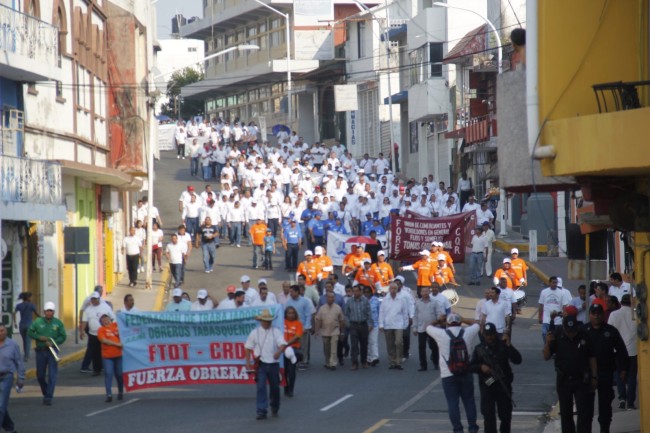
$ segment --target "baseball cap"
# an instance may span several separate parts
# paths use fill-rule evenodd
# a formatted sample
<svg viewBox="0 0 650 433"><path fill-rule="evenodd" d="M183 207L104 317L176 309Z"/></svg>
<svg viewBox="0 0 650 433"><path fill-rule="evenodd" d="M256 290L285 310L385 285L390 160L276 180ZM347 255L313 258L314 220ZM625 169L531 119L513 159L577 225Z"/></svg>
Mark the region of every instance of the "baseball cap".
<svg viewBox="0 0 650 433"><path fill-rule="evenodd" d="M447 317L447 323L448 325L455 324L461 324L462 322L462 318L459 314L455 313L450 313Z"/></svg>
<svg viewBox="0 0 650 433"><path fill-rule="evenodd" d="M304 253L305 258L307 256L313 256L313 252L310 250L306 250Z"/></svg>
<svg viewBox="0 0 650 433"><path fill-rule="evenodd" d="M186 188L190 191L194 191L195 188L192 186L190 185Z"/></svg>
<svg viewBox="0 0 650 433"><path fill-rule="evenodd" d="M402 283L406 282L405 281L405 278L401 275L397 275L394 279L393 281L397 280L401 282Z"/></svg>
<svg viewBox="0 0 650 433"><path fill-rule="evenodd" d="M511 264L511 259L509 258L504 258L503 261L504 264L507 263Z"/></svg>
<svg viewBox="0 0 650 433"><path fill-rule="evenodd" d="M366 258L362 260L362 263L365 264L370 264L372 263L371 259Z"/></svg>
<svg viewBox="0 0 650 433"><path fill-rule="evenodd" d="M55 305L53 302L46 302L44 305L44 311L54 311L56 310Z"/></svg>
<svg viewBox="0 0 650 433"><path fill-rule="evenodd" d="M363 169L359 169L358 168L357 173L365 173L365 170Z"/></svg>
<svg viewBox="0 0 650 433"><path fill-rule="evenodd" d="M242 289L241 288L237 288L235 292L235 296L245 295L246 292Z"/></svg>
<svg viewBox="0 0 650 433"><path fill-rule="evenodd" d="M181 297L183 292L181 288L174 288L172 292L172 296L175 297Z"/></svg>
<svg viewBox="0 0 650 433"><path fill-rule="evenodd" d="M258 283L258 286L262 284L267 285L267 280L263 278L261 278L260 280L259 278L257 285Z"/></svg>
<svg viewBox="0 0 650 433"><path fill-rule="evenodd" d="M197 298L200 299L205 299L208 297L208 293L207 290L203 289L200 289L197 293Z"/></svg>
<svg viewBox="0 0 650 433"><path fill-rule="evenodd" d="M419 255L428 256L430 256L430 252L427 250L423 250L419 252Z"/></svg>
<svg viewBox="0 0 650 433"><path fill-rule="evenodd" d="M98 299L102 296L97 292L93 292L90 297L93 299Z"/></svg>
<svg viewBox="0 0 650 433"><path fill-rule="evenodd" d="M495 335L497 334L497 330L495 325L493 323L489 323L489 322L485 324L483 330L484 335Z"/></svg>
<svg viewBox="0 0 650 433"><path fill-rule="evenodd" d="M272 228L271 230L270 228L266 230L266 233L272 233Z"/></svg>
<svg viewBox="0 0 650 433"><path fill-rule="evenodd" d="M563 286L563 282L561 277L557 277L557 283L558 287L562 288Z"/></svg>
<svg viewBox="0 0 650 433"><path fill-rule="evenodd" d="M314 252L318 255L322 255L324 252L324 250L322 246L316 246Z"/></svg>
<svg viewBox="0 0 650 433"><path fill-rule="evenodd" d="M386 255L384 251L382 250L381 250L377 252L377 256L381 256L380 255L385 257Z"/></svg>
<svg viewBox="0 0 650 433"><path fill-rule="evenodd" d="M519 250L516 248L512 248L511 250L511 254L519 254Z"/></svg>
<svg viewBox="0 0 650 433"><path fill-rule="evenodd" d="M572 305L567 305L569 306L564 307L564 311L565 315L570 316L577 316L578 312L578 311L576 307Z"/></svg>
<svg viewBox="0 0 650 433"><path fill-rule="evenodd" d="M446 256L443 254L439 254L437 257L437 259L438 261L443 260L447 261L446 260Z"/></svg>
<svg viewBox="0 0 650 433"><path fill-rule="evenodd" d="M229 293L234 293L238 290L237 289L235 285L229 285L228 287L227 285L226 292Z"/></svg>
<svg viewBox="0 0 650 433"><path fill-rule="evenodd" d="M602 314L604 311L602 305L598 304L592 304L589 309L589 313L598 313Z"/></svg>
<svg viewBox="0 0 650 433"><path fill-rule="evenodd" d="M579 324L577 319L575 315L568 315L563 318L563 325L566 329L571 330L575 330L578 328Z"/></svg>
<svg viewBox="0 0 650 433"><path fill-rule="evenodd" d="M248 275L244 275L240 278L240 282L242 283L246 282L250 282L250 277Z"/></svg>

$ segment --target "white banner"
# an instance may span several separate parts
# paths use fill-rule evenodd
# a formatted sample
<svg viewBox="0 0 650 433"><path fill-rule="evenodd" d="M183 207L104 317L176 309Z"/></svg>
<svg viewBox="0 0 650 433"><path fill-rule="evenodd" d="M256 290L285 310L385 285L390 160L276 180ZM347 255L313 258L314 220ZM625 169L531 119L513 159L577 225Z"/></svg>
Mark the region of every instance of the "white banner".
<svg viewBox="0 0 650 433"><path fill-rule="evenodd" d="M175 124L171 123L172 124L162 124L158 126L158 147L159 151L175 150L175 142L174 138Z"/></svg>
<svg viewBox="0 0 650 433"><path fill-rule="evenodd" d="M327 237L327 254L331 259L334 266L342 266L344 257L351 252L351 244L345 242L353 236L329 231ZM383 235L377 237L377 241L381 244L383 251L388 251L388 241L387 236Z"/></svg>
<svg viewBox="0 0 650 433"><path fill-rule="evenodd" d="M356 84L347 84L343 85L334 85L335 111L339 112L344 111L355 111L359 110L358 97L358 90Z"/></svg>

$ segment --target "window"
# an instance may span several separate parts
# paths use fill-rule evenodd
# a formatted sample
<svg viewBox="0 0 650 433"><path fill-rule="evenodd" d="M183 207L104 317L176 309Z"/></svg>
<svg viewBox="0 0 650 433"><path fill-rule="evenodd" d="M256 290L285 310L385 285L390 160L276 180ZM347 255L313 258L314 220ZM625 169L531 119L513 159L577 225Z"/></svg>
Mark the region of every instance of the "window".
<svg viewBox="0 0 650 433"><path fill-rule="evenodd" d="M443 77L442 71L443 47L442 43L428 43L409 53L411 67L410 71L411 85L416 84L424 81L431 77Z"/></svg>
<svg viewBox="0 0 650 433"><path fill-rule="evenodd" d="M260 50L263 50L267 48L268 42L268 36L264 35L265 36L260 36L258 40L258 44L260 48Z"/></svg>
<svg viewBox="0 0 650 433"><path fill-rule="evenodd" d="M53 25L58 28L58 42L59 66L61 66L61 55L67 52L67 47L66 43L67 37L67 24L65 11L63 1L61 1L56 9L56 13L53 18Z"/></svg>
<svg viewBox="0 0 650 433"><path fill-rule="evenodd" d="M429 55L430 73L430 77L442 77L443 46L443 43L429 43Z"/></svg>
<svg viewBox="0 0 650 433"><path fill-rule="evenodd" d="M284 41L284 32L282 31L276 31L272 33L271 34L271 39L270 46L272 47L276 47L281 45Z"/></svg>
<svg viewBox="0 0 650 433"><path fill-rule="evenodd" d="M60 81L55 81L56 91L56 98L59 98L57 99L63 98L63 91L62 82Z"/></svg>
<svg viewBox="0 0 650 433"><path fill-rule="evenodd" d="M366 23L363 21L358 21L357 24L357 32L358 58L362 58L366 56L366 43L365 39Z"/></svg>

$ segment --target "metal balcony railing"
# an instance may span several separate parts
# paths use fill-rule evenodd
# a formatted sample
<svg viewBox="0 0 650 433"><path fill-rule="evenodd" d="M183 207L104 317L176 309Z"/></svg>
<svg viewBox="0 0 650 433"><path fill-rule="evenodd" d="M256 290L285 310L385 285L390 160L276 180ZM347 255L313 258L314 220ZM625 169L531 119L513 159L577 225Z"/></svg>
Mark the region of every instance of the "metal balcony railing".
<svg viewBox="0 0 650 433"><path fill-rule="evenodd" d="M64 196L62 190L62 177L60 164L51 161L35 160L2 155L0 159L0 200L11 202L33 203L59 205L64 204Z"/></svg>
<svg viewBox="0 0 650 433"><path fill-rule="evenodd" d="M600 113L614 111L630 110L642 107L639 97L637 88L643 86L650 86L650 81L621 82L614 82L597 84L592 86L597 100L598 108Z"/></svg>
<svg viewBox="0 0 650 433"><path fill-rule="evenodd" d="M50 66L54 67L58 67L58 28L46 22L6 6L0 4L0 49L21 55L31 59L43 62Z"/></svg>

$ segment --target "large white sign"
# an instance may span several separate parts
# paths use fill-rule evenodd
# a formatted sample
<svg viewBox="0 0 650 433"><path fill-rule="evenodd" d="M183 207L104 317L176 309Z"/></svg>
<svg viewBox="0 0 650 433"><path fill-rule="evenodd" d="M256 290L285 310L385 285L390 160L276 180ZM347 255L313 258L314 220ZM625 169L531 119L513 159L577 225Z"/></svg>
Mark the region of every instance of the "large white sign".
<svg viewBox="0 0 650 433"><path fill-rule="evenodd" d="M344 111L358 111L358 92L356 84L346 84L344 85L334 85L335 107L335 111L339 112Z"/></svg>
<svg viewBox="0 0 650 433"><path fill-rule="evenodd" d="M351 244L345 242L353 236L340 234L335 232L328 232L327 239L327 254L331 259L334 266L342 266L344 257L351 252ZM383 235L381 236L377 236L377 241L380 242L383 250L388 251L388 240L387 236Z"/></svg>
<svg viewBox="0 0 650 433"><path fill-rule="evenodd" d="M175 150L174 132L175 128L175 124L162 124L158 126L158 147L160 151Z"/></svg>

